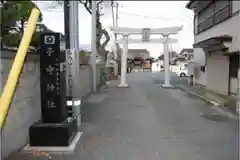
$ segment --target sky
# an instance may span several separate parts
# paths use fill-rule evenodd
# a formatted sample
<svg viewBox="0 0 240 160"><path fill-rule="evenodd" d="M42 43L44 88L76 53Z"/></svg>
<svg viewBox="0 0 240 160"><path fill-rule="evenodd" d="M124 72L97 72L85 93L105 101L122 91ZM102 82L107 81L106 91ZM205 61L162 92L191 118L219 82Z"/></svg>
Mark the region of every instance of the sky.
<svg viewBox="0 0 240 160"><path fill-rule="evenodd" d="M170 36L170 37L178 39L178 43L172 44L170 48L175 51L180 52L182 48L191 48L193 43L193 15L192 11L185 8L187 1L119 1L119 14L118 25L121 26L133 28L158 28L176 26L183 26L183 30L180 31L179 34ZM43 23L49 28L57 32L64 33L64 15L62 9L50 9L53 3L45 1L43 2L39 1L37 4L41 10L43 15ZM86 45L90 46L91 42L91 16L84 8L80 3L79 6L79 36L80 46ZM129 44L129 48L135 48L148 49L151 56L156 57L163 53L163 44L151 43L143 44L139 44ZM104 10L104 16L101 17L104 27L112 26L112 18L111 9L106 7ZM160 38L161 34L153 37L154 38ZM141 38L140 35L137 37Z"/></svg>

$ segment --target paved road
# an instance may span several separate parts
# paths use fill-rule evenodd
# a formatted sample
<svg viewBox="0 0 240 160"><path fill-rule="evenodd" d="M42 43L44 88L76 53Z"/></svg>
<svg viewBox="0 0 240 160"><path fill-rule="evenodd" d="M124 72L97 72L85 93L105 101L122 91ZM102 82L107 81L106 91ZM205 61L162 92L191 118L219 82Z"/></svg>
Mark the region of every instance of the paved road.
<svg viewBox="0 0 240 160"><path fill-rule="evenodd" d="M81 143L78 147L74 155L65 155L53 157L53 159L60 160L141 160L238 160L238 139L237 122L217 112L200 100L190 96L179 90L175 89L165 89L155 86L162 81L163 77L162 73L154 73L146 72L144 73L130 73L128 77L130 88L122 88L110 87L107 92L102 92L97 94L90 98L89 102L83 107L83 122L82 129L84 133L81 139ZM173 83L182 82L178 81L176 76Z"/></svg>

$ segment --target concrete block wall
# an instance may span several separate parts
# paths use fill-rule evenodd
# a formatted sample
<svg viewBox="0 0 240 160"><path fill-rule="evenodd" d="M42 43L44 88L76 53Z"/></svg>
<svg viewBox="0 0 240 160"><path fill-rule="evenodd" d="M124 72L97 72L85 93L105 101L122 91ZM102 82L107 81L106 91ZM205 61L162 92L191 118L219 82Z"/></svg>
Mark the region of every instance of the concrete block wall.
<svg viewBox="0 0 240 160"><path fill-rule="evenodd" d="M40 82L39 61L37 56L32 55L27 58L23 68L19 82L8 113L7 118L4 125L2 141L3 145L3 156L5 157L13 151L17 150L23 146L28 143L28 129L30 125L41 118L40 97ZM3 87L5 83L13 62L13 58L16 53L10 52L1 52L1 59L2 67L1 65L2 73L1 71L2 83Z"/></svg>
<svg viewBox="0 0 240 160"><path fill-rule="evenodd" d="M78 84L78 89L80 94L79 96L81 100L82 98L83 100L84 96L89 95L92 91L92 69L90 65L83 65L82 67L81 65L79 72L80 72L79 77L80 75L80 80ZM97 86L99 86L101 82L100 81L100 73L101 67L99 66L97 66L96 71L96 80Z"/></svg>
<svg viewBox="0 0 240 160"><path fill-rule="evenodd" d="M79 77L80 75L80 81L78 85L79 85L79 90L81 100L84 96L85 96L91 93L92 91L92 70L91 66L81 66L79 72L80 72Z"/></svg>

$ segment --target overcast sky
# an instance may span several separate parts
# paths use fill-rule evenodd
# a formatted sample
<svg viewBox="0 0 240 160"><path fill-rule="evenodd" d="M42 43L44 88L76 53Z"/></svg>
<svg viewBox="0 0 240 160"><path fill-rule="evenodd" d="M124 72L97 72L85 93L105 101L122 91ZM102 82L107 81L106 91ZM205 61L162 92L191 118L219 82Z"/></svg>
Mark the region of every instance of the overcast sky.
<svg viewBox="0 0 240 160"><path fill-rule="evenodd" d="M193 15L192 11L185 8L187 1L124 1L120 1L119 10L119 18L118 25L120 26L140 28L158 28L174 26L184 26L183 30L177 35L171 37L177 38L179 42L172 45L173 50L179 52L183 48L187 48L192 47L193 41ZM64 33L64 18L62 9L54 10L46 10L50 6L49 2L45 1L46 2L37 2L38 5L42 11L43 15L43 23L48 27L54 31ZM79 36L80 44L82 45L91 44L91 17L81 4L79 4ZM162 44L152 44L129 44L129 48L145 48L149 50L151 55L155 57L159 55L162 51ZM112 17L110 9L105 9L105 14L102 18L103 22L106 27L112 25ZM161 38L160 34L158 37Z"/></svg>

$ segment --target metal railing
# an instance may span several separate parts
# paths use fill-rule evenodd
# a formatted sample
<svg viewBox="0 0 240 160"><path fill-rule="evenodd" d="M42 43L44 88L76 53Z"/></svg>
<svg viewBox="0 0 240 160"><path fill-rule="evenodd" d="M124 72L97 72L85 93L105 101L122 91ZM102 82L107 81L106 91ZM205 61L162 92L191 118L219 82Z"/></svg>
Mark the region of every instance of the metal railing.
<svg viewBox="0 0 240 160"><path fill-rule="evenodd" d="M2 94L0 98L0 147L0 160L2 160L2 128L3 128L7 113L12 100L20 74L23 66L27 51L29 47L32 37L32 36L35 31L36 24L38 20L40 13L39 9L35 8L32 11L28 21L27 27L24 33L21 41L16 55L11 69L9 73L8 78L4 87Z"/></svg>

